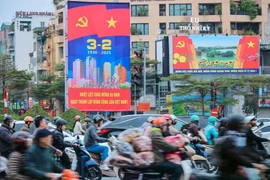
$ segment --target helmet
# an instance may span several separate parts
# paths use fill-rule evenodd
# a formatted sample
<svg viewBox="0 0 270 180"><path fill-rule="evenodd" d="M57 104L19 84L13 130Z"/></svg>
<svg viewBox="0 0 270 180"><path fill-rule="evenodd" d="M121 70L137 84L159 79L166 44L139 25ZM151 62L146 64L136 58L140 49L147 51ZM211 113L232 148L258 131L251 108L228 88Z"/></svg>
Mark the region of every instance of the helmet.
<svg viewBox="0 0 270 180"><path fill-rule="evenodd" d="M28 141L29 138L30 140L31 136L28 132L22 131L17 131L19 132L15 132L12 136L12 141L15 142L23 142Z"/></svg>
<svg viewBox="0 0 270 180"><path fill-rule="evenodd" d="M4 121L2 122L7 123L9 121L13 121L14 120L12 116L8 115L7 114L4 118Z"/></svg>
<svg viewBox="0 0 270 180"><path fill-rule="evenodd" d="M199 116L195 115L194 115L190 117L191 122L199 121L200 120Z"/></svg>
<svg viewBox="0 0 270 180"><path fill-rule="evenodd" d="M210 116L208 119L208 124L215 125L215 124L217 120L217 118L213 116Z"/></svg>
<svg viewBox="0 0 270 180"><path fill-rule="evenodd" d="M78 115L76 115L75 118L76 121L79 121L81 117Z"/></svg>
<svg viewBox="0 0 270 180"><path fill-rule="evenodd" d="M93 117L94 123L96 123L100 121L104 120L104 118L100 115L96 115Z"/></svg>
<svg viewBox="0 0 270 180"><path fill-rule="evenodd" d="M24 119L25 122L33 122L35 120L30 116L26 116Z"/></svg>
<svg viewBox="0 0 270 180"><path fill-rule="evenodd" d="M148 117L147 122L152 123L155 118L153 117Z"/></svg>
<svg viewBox="0 0 270 180"><path fill-rule="evenodd" d="M228 128L229 130L233 130L237 131L241 130L243 126L245 121L245 117L243 115L239 114L234 114L229 117Z"/></svg>
<svg viewBox="0 0 270 180"><path fill-rule="evenodd" d="M178 119L177 118L175 115L171 115L171 119L174 120Z"/></svg>
<svg viewBox="0 0 270 180"><path fill-rule="evenodd" d="M64 125L68 124L67 123L64 119L59 119L61 118L57 119L56 124L57 127Z"/></svg>
<svg viewBox="0 0 270 180"><path fill-rule="evenodd" d="M162 117L167 120L171 119L171 115L167 114L164 114Z"/></svg>
<svg viewBox="0 0 270 180"><path fill-rule="evenodd" d="M47 124L51 122L51 118L50 117L46 117L45 120Z"/></svg>
<svg viewBox="0 0 270 180"><path fill-rule="evenodd" d="M155 119L154 119L152 123L154 126L161 127L167 125L168 123L166 119L162 117L160 117Z"/></svg>
<svg viewBox="0 0 270 180"><path fill-rule="evenodd" d="M56 122L58 119L62 119L59 117L55 117L53 121L53 124L56 124Z"/></svg>
<svg viewBox="0 0 270 180"><path fill-rule="evenodd" d="M224 117L225 118L221 118L220 121L220 125L226 125L228 123L229 119Z"/></svg>
<svg viewBox="0 0 270 180"><path fill-rule="evenodd" d="M92 121L88 118L85 118L85 122L90 122Z"/></svg>
<svg viewBox="0 0 270 180"><path fill-rule="evenodd" d="M256 117L254 116L249 116L245 117L245 123L247 124L252 120L256 120Z"/></svg>

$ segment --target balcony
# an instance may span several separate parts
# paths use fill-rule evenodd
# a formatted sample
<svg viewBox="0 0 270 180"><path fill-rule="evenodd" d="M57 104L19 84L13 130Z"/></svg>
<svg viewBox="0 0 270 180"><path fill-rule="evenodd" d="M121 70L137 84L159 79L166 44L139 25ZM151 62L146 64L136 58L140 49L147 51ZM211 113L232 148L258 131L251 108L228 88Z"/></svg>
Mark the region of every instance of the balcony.
<svg viewBox="0 0 270 180"><path fill-rule="evenodd" d="M10 31L9 33L8 31L8 35L12 36L16 33L14 31Z"/></svg>
<svg viewBox="0 0 270 180"><path fill-rule="evenodd" d="M270 75L270 66L261 66L261 74L268 75Z"/></svg>
<svg viewBox="0 0 270 180"><path fill-rule="evenodd" d="M45 41L46 40L46 36L44 35L38 35L37 37L37 41Z"/></svg>
<svg viewBox="0 0 270 180"><path fill-rule="evenodd" d="M9 52L14 52L14 50L15 50L13 45L10 45L9 48Z"/></svg>

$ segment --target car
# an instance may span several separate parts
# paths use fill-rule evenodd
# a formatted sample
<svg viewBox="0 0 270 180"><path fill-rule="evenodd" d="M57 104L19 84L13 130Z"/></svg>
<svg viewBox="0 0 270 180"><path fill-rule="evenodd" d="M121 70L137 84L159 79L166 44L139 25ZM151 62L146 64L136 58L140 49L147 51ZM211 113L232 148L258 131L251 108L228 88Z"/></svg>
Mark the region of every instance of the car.
<svg viewBox="0 0 270 180"><path fill-rule="evenodd" d="M254 133L255 134L260 137L267 138L267 139L270 138L270 124L268 123L267 123L262 126L258 128L253 131Z"/></svg>
<svg viewBox="0 0 270 180"><path fill-rule="evenodd" d="M268 118L258 118L256 121L257 126L262 126L263 124L270 123L270 119Z"/></svg>
<svg viewBox="0 0 270 180"><path fill-rule="evenodd" d="M134 128L139 128L145 122L146 122L149 117L160 117L163 115L157 114L140 114L138 115L127 115L116 118L114 121L110 121L104 124L100 129L98 133L98 135L105 138L109 138L112 136L118 137L118 134L127 129ZM177 119L177 122L176 127L179 131L181 129L182 125L187 124L186 122L180 119Z"/></svg>
<svg viewBox="0 0 270 180"><path fill-rule="evenodd" d="M208 120L209 116L198 115L200 119L199 123L199 127L203 128L207 126L208 122ZM181 120L186 122L186 123L190 122L190 117L193 115L184 115L180 116L177 116L177 118L181 119Z"/></svg>

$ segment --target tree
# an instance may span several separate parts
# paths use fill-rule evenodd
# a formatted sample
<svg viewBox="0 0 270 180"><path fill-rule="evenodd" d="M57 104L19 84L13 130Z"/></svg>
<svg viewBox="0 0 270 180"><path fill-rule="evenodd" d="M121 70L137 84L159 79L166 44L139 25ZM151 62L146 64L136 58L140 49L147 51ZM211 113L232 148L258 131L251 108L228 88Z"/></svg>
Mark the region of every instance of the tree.
<svg viewBox="0 0 270 180"><path fill-rule="evenodd" d="M243 0L242 2L241 0L240 8L241 10L246 11L247 15L251 16L250 17L250 20L252 20L256 18L258 14L259 8L258 8L255 0Z"/></svg>
<svg viewBox="0 0 270 180"><path fill-rule="evenodd" d="M202 115L205 115L205 108L206 106L211 104L211 99L209 99L205 98L210 94L211 85L210 87L211 82L218 82L218 87L217 85L218 92L225 89L229 87L229 83L223 78L216 79L214 80L194 79L191 74L174 74L170 76L165 78L162 78L163 81L181 81L184 87L177 90L171 93L173 95L180 96L184 97L182 99L176 102L171 102L166 104L169 105L174 105L186 103L193 105L197 105L201 106L202 111ZM218 95L217 104L220 102L220 104L225 105L233 105L237 103L237 100L233 98L226 98ZM191 96L187 96L188 95L192 95L197 96L200 98L195 98Z"/></svg>

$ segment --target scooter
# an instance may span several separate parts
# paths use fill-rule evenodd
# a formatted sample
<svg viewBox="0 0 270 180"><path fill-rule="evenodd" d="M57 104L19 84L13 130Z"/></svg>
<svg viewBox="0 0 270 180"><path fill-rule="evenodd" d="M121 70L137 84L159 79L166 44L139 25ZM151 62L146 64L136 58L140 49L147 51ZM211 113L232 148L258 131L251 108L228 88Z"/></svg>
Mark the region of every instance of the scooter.
<svg viewBox="0 0 270 180"><path fill-rule="evenodd" d="M0 179L4 178L6 175L8 168L8 161L5 157L1 156L0 157Z"/></svg>
<svg viewBox="0 0 270 180"><path fill-rule="evenodd" d="M102 178L102 172L100 168L99 169L99 164L95 161L86 149L84 148L82 143L78 136L77 138L78 139L74 141L74 145L75 144L79 145L75 147L74 146L73 150L70 148L66 148L67 155L68 154L73 154L72 166L72 170L78 172L82 180L101 180Z"/></svg>

